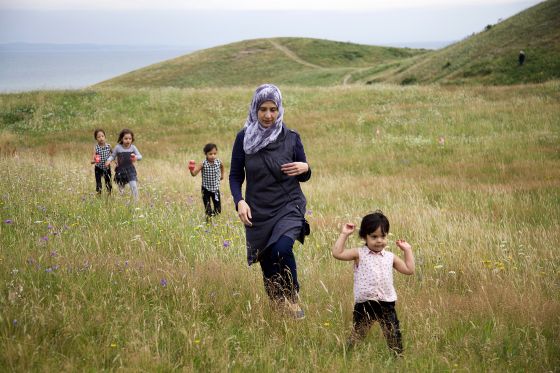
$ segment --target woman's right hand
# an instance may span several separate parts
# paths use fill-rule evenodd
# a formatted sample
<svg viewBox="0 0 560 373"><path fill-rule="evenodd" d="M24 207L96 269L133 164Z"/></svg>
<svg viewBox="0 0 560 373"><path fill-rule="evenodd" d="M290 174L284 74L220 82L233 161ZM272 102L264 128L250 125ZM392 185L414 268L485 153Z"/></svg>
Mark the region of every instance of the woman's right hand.
<svg viewBox="0 0 560 373"><path fill-rule="evenodd" d="M252 226L252 223L250 219L252 219L251 210L249 206L244 200L240 200L237 206L238 216L244 225L248 226Z"/></svg>

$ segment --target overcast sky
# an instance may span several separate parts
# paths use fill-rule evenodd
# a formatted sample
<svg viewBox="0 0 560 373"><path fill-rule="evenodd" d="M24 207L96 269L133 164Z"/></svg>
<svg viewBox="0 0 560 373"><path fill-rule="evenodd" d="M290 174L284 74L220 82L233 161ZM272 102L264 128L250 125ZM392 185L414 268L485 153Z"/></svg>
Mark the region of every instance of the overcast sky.
<svg viewBox="0 0 560 373"><path fill-rule="evenodd" d="M265 1L245 0L19 0L0 0L0 43L24 42L31 43L87 43L121 45L178 45L204 48L254 38L287 36L310 37L375 45L418 46L413 43L456 41L481 30L488 24L494 24L540 2L536 0L372 0L271 0Z"/></svg>

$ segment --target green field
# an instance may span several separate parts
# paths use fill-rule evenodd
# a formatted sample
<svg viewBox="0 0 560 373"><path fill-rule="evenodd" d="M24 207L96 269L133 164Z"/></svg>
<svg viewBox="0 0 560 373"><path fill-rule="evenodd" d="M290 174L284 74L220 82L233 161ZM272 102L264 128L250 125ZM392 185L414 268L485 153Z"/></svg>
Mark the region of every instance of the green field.
<svg viewBox="0 0 560 373"><path fill-rule="evenodd" d="M379 371L537 371L558 371L560 364L560 208L560 81L536 85L497 87L460 87L382 86L315 88L283 87L287 125L300 133L314 174L305 187L312 233L304 246L296 244L303 307L307 317L299 322L275 313L268 303L258 267L246 266L243 228L236 217L227 181L222 184L224 214L207 226L204 222L199 179L187 175L187 160L203 158L202 146L215 141L227 171L233 139L243 124L254 87L193 89L95 90L0 95L0 367L6 371L91 371L123 369L129 371ZM399 254L393 240L405 237L413 246L418 268L413 276L394 275L406 355L393 360L377 325L362 344L350 353L343 347L350 332L353 302L351 264L334 260L329 253L343 221L359 222L360 217L379 207L392 221L390 250ZM90 159L94 127L103 127L112 145L122 127L133 128L143 159L138 165L140 201L131 205L129 195L97 198ZM351 245L361 241L353 235Z"/></svg>

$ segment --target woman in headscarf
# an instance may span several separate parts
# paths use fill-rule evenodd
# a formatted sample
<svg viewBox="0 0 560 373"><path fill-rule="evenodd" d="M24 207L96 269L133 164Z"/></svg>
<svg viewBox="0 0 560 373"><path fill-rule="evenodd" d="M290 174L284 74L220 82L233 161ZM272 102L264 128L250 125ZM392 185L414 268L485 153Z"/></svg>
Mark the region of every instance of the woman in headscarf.
<svg viewBox="0 0 560 373"><path fill-rule="evenodd" d="M259 261L262 271L266 292L272 301L284 307L296 318L304 318L304 313L298 303L299 284L293 246L296 239L303 241L304 218L306 209L306 200L299 183L307 181L311 176L311 170L307 162L302 142L298 133L287 128L283 121L284 111L280 89L271 84L264 84L257 88L250 104L248 116L243 129L238 133L233 146L229 182L237 212L246 229L247 257L249 265ZM245 199L242 194L242 184L246 180Z"/></svg>

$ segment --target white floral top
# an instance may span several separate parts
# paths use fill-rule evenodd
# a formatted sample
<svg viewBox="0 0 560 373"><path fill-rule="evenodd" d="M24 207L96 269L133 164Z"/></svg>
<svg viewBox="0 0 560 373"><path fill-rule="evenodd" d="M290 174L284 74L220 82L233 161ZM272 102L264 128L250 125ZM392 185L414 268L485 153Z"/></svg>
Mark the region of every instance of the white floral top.
<svg viewBox="0 0 560 373"><path fill-rule="evenodd" d="M394 253L383 250L378 253L372 251L365 245L358 249L359 255L359 262L357 266L354 266L354 293L355 303L361 303L370 300L375 300L389 302L397 301L397 295L393 283L393 267Z"/></svg>

